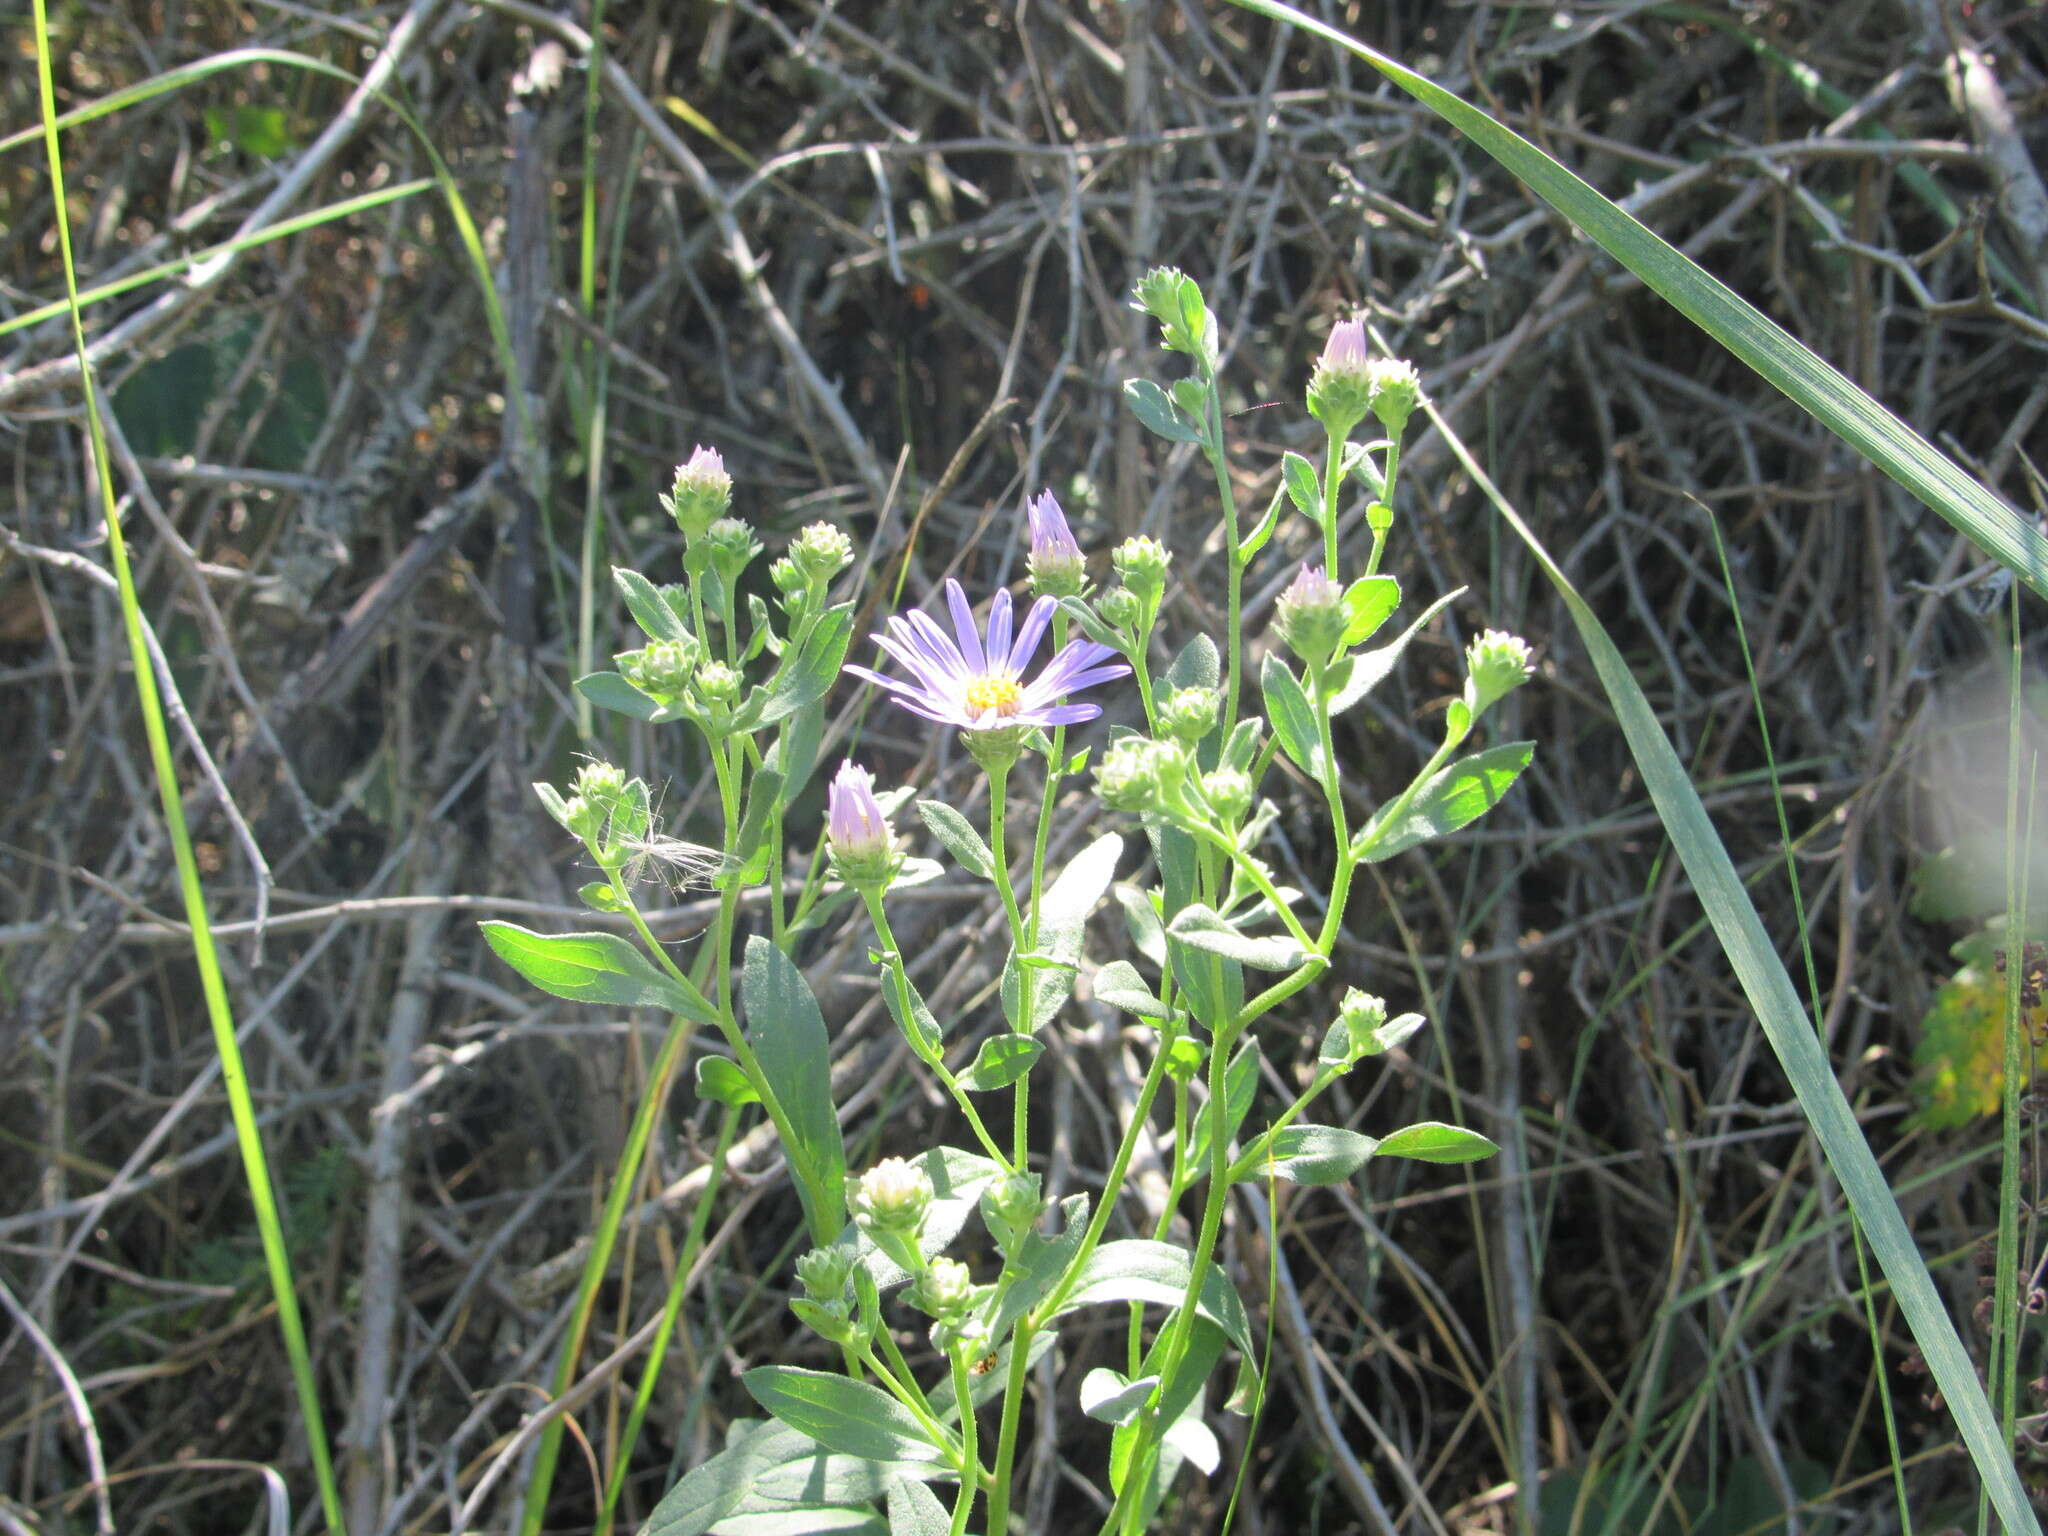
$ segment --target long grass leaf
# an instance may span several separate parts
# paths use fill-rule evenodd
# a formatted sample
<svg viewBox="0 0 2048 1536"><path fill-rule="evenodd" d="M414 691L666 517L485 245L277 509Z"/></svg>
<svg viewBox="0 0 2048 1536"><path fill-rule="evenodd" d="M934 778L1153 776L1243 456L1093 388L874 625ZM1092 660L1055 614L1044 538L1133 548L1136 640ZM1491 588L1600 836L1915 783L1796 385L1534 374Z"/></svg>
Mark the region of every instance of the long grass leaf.
<svg viewBox="0 0 2048 1536"><path fill-rule="evenodd" d="M1278 0L1231 0L1245 9L1298 27L1356 55L1456 128L1709 335L2009 570L2039 596L2048 597L2048 539L1870 395L1707 272L1536 146L1448 91L1334 28Z"/></svg>

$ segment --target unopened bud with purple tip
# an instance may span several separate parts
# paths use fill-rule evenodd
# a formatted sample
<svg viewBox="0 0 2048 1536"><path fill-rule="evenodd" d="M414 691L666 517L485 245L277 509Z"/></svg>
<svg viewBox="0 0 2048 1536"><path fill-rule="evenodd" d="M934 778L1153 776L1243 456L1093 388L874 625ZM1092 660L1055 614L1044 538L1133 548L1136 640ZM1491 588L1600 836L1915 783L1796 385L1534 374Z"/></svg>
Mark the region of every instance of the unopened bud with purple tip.
<svg viewBox="0 0 2048 1536"><path fill-rule="evenodd" d="M827 845L839 878L856 889L885 887L892 875L895 858L891 825L874 793L872 775L849 760L843 762L828 791Z"/></svg>
<svg viewBox="0 0 2048 1536"><path fill-rule="evenodd" d="M1342 590L1321 567L1304 564L1276 604L1276 627L1288 647L1307 664L1318 667L1328 663L1342 639L1349 620Z"/></svg>
<svg viewBox="0 0 2048 1536"><path fill-rule="evenodd" d="M716 449L698 445L687 462L677 468L670 496L661 498L663 506L671 513L688 542L693 542L724 515L731 502L733 481L724 466L721 455Z"/></svg>
<svg viewBox="0 0 2048 1536"><path fill-rule="evenodd" d="M1058 598L1080 594L1086 584L1082 553L1058 501L1049 490L1031 499L1027 505L1030 545L1028 569L1034 593Z"/></svg>
<svg viewBox="0 0 2048 1536"><path fill-rule="evenodd" d="M1363 321L1355 319L1336 323L1313 371L1307 390L1307 407L1311 415L1322 422L1333 438L1344 439L1370 413L1372 396L1369 359Z"/></svg>

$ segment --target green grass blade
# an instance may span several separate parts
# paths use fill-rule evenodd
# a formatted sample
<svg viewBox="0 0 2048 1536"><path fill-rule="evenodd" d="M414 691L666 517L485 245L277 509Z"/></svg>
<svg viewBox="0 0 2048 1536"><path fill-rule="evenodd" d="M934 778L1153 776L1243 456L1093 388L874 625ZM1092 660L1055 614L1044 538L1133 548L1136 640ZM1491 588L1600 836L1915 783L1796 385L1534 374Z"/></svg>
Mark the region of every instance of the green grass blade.
<svg viewBox="0 0 2048 1536"><path fill-rule="evenodd" d="M2009 1536L2041 1536L1986 1395L1883 1174L1845 1098L1814 1027L1703 805L1649 703L1597 616L1440 416L1424 404L1461 465L1534 555L1567 607L1616 714L1668 836L1818 1140L1859 1221Z"/></svg>
<svg viewBox="0 0 2048 1536"><path fill-rule="evenodd" d="M1708 334L2009 570L2038 595L2048 598L2048 539L1848 378L1649 229L1524 138L1444 89L1338 30L1278 0L1231 0L1247 10L1294 25L1353 53L1447 121Z"/></svg>
<svg viewBox="0 0 2048 1536"><path fill-rule="evenodd" d="M313 1368L270 1174L209 921L138 600L112 488L112 464L86 346L65 196L45 0L32 0L43 140L51 179L55 223L94 464L143 723L192 938L192 947L229 1101L231 1115L316 1476L324 1517L333 1536L343 1536L345 1525Z"/></svg>

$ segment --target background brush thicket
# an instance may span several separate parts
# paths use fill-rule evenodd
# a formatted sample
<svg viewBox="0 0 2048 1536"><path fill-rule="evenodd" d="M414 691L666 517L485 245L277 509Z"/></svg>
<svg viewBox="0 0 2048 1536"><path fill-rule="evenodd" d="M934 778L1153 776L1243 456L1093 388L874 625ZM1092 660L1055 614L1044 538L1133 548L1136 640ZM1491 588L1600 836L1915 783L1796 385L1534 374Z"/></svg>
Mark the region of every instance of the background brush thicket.
<svg viewBox="0 0 2048 1536"><path fill-rule="evenodd" d="M2006 608L1978 553L1725 356L1423 110L1325 46L1230 9L1168 0L627 5L601 16L594 92L587 8L429 1L364 8L83 1L51 14L60 111L156 79L166 88L63 135L70 213L87 290L162 269L87 309L145 608L183 702L180 761L356 1534L446 1530L535 1406L659 1021L552 1006L490 960L473 920L588 927L570 851L525 786L565 778L592 744L659 784L669 834L704 834L706 777L666 733L581 714L568 682L628 642L610 564L675 579L677 542L654 497L694 442L718 444L769 545L820 518L855 534L876 599L1020 577L1023 497L1052 486L1093 548L1145 531L1176 551L1168 634L1221 629L1212 485L1123 413L1118 385L1150 360L1128 285L1155 263L1185 267L1223 320L1241 501L1270 497L1309 364L1334 318L1367 312L1627 650L1797 976L1803 922L1827 1047L1963 1328L1982 1347L1998 1138L1951 947L2003 906ZM1505 707L1543 745L1519 795L1449 846L1382 865L1340 957L1345 977L1435 1021L1390 1068L1341 1085L1326 1118L1370 1131L1415 1118L1463 1119L1507 1148L1471 1170L1374 1163L1348 1188L1243 1196L1223 1256L1273 1327L1273 1387L1235 1523L1244 1532L1888 1531L1898 1520L1877 1375L1844 1209L1673 859L1567 621L1433 431L1404 452L1398 573L1414 593L1471 589L1339 742L1361 807L1404 781L1482 618L1537 641L1543 674ZM23 13L0 45L0 442L7 484L0 632L0 1530L60 1533L99 1521L76 1422L90 1406L122 1532L239 1532L265 1510L264 1462L282 1471L301 1519L318 1508L140 738L63 321L37 312L63 292ZM1386 5L1311 8L1514 125L1755 302L2023 508L2037 506L2048 385L2048 16L2038 4ZM789 1355L786 1292L801 1218L765 1133L741 1139L621 1506L633 1522L751 1406L735 1368ZM549 1527L587 1530L639 1365L607 1358L658 1312L713 1133L689 1088L679 1089L601 1310ZM833 1024L840 1096L855 1162L928 1142L947 1108L914 1089L854 929L825 925L804 954ZM1138 1083L1114 1015L1078 1004L1054 1031L1048 1193L1101 1165ZM905 894L896 930L926 996L974 1029L992 1021L994 899L956 883ZM1975 1487L1881 1290L1874 1307L1915 1530L1969 1520ZM887 781L968 785L971 763L842 686L832 730ZM1089 1529L1102 1442L1029 1452L1032 1530ZM1274 1072L1312 1060L1323 1014L1303 1009L1261 1029ZM1923 1105L1912 1061L1933 1006L1953 1092ZM1229 1481L1183 1486L1171 1529L1218 1529ZM1038 1382L1069 1395L1102 1349L1079 1331ZM1272 848L1283 869L1327 856L1284 814ZM465 1517L489 1530L513 1519L515 1474ZM481 235L487 295L428 144ZM686 940L709 909L682 890L659 931ZM1767 767L1774 756L1795 849L1793 899Z"/></svg>

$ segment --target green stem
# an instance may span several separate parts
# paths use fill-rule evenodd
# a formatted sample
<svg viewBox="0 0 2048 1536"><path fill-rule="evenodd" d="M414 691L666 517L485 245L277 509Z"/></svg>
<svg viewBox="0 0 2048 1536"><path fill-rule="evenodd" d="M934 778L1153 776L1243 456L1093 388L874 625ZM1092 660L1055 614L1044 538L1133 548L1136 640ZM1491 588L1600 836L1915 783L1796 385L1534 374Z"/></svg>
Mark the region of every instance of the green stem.
<svg viewBox="0 0 2048 1536"><path fill-rule="evenodd" d="M1242 536L1237 506L1228 471L1219 394L1213 375L1205 378L1205 448L1213 470L1224 515L1227 564L1226 637L1225 651L1228 658L1227 679L1221 729L1226 740L1237 722L1243 663L1242 626L1242 599L1245 564L1242 558Z"/></svg>
<svg viewBox="0 0 2048 1536"><path fill-rule="evenodd" d="M1029 1034L1034 1010L1035 969L1023 963L1022 956L1030 951L1030 931L1018 903L1009 872L1005 841L1008 764L991 764L988 769L990 789L990 844L994 877L1008 921L1017 973L1018 1015L1013 1027L1019 1034ZM1028 1166L1028 1131L1029 1073L1019 1076L1014 1087L1012 1167L1021 1170Z"/></svg>
<svg viewBox="0 0 2048 1536"><path fill-rule="evenodd" d="M1399 432L1391 432L1389 436L1382 487L1379 498L1391 516L1400 454ZM1382 557L1386 538L1386 531L1374 531L1365 575L1376 574Z"/></svg>
<svg viewBox="0 0 2048 1536"><path fill-rule="evenodd" d="M1009 1510L1017 1440L1032 1338L1036 1330L1033 1315L1027 1315L1014 1326L1010 1342L1010 1359L999 1426L997 1460L991 1479L987 1504L987 1536L1009 1536Z"/></svg>
<svg viewBox="0 0 2048 1536"><path fill-rule="evenodd" d="M906 1369L905 1378L911 1382L907 1387L875 1354L871 1346L865 1346L859 1352L860 1360L915 1418L934 1444L942 1448L956 1467L960 1468L964 1479L971 1481L976 1470L971 1463L964 1462L955 1436L938 1420ZM893 1350L894 1342L884 1330L881 1335Z"/></svg>
<svg viewBox="0 0 2048 1536"><path fill-rule="evenodd" d="M1327 433L1324 479L1324 503L1323 520L1325 536L1325 571L1332 581L1339 581L1338 512L1339 492L1343 474L1344 439L1335 433Z"/></svg>
<svg viewBox="0 0 2048 1536"><path fill-rule="evenodd" d="M949 1536L965 1536L976 1493L979 1472L976 1416L970 1390L971 1382L965 1353L956 1348L949 1352L956 1405L959 1411L963 1457L963 1473L952 1514Z"/></svg>

